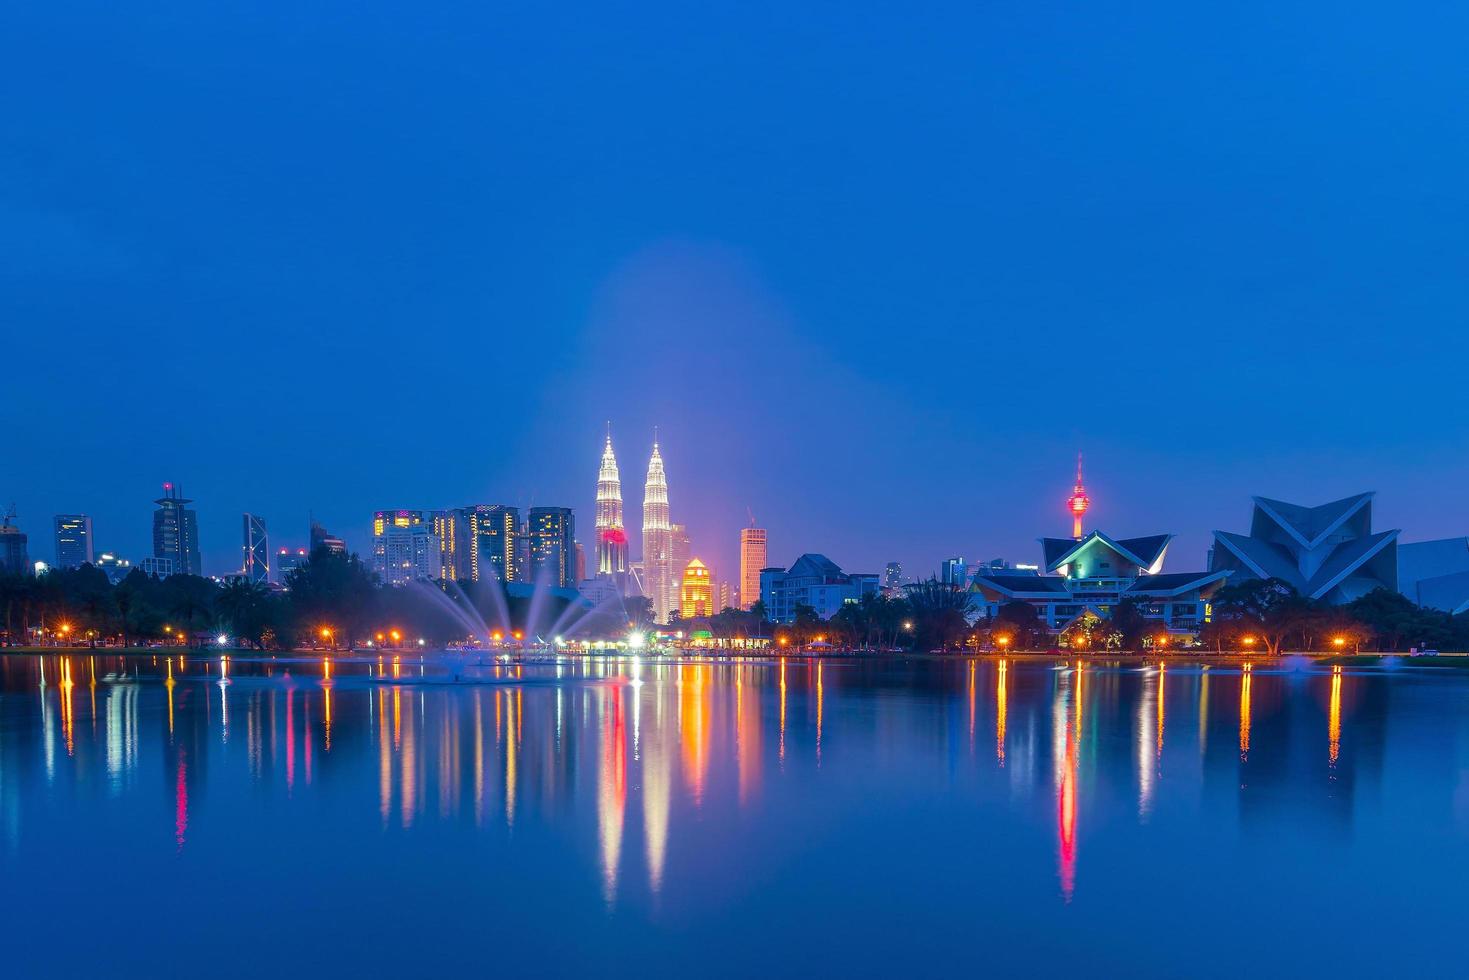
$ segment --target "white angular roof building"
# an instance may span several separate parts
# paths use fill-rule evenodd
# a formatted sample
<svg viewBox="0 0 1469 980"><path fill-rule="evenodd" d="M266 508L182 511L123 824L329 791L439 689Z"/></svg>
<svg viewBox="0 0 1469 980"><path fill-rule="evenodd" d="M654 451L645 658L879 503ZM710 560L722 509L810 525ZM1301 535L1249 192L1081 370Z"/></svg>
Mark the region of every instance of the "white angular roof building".
<svg viewBox="0 0 1469 980"><path fill-rule="evenodd" d="M1254 507L1249 535L1215 530L1211 570L1230 570L1232 584L1251 578L1284 580L1304 596L1336 605L1345 604L1380 587L1398 591L1398 529L1373 532L1371 506L1375 493L1369 492L1313 507L1297 505L1262 497L1252 497Z"/></svg>

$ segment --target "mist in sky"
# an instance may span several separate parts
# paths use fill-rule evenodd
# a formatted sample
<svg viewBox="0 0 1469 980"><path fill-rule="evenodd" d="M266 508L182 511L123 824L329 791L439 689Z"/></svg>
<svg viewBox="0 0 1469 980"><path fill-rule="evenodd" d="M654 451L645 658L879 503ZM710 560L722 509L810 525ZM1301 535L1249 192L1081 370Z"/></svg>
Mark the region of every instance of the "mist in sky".
<svg viewBox="0 0 1469 980"><path fill-rule="evenodd" d="M1036 536L1064 534L1076 451L1086 452L1091 526L1120 535L1175 531L1170 569L1202 569L1211 529L1245 530L1251 493L1315 503L1375 488L1378 527L1403 527L1404 541L1469 533L1459 502L1469 478L1462 379L1469 346L1469 127L1464 5L1237 4L1207 12L1176 4L488 4L77 4L13 9L0 48L0 306L6 374L0 502L15 501L35 559L50 560L52 514L92 513L97 545L136 560L149 552L151 502L168 479L196 500L206 572L238 568L241 512L264 514L275 546L304 546L308 512L362 550L373 509L497 502L572 506L589 547L598 456L611 420L635 556L648 451L659 427L674 520L690 525L695 552L731 580L748 511L769 531L772 564L819 550L849 570L931 573L946 556L1037 561Z"/></svg>

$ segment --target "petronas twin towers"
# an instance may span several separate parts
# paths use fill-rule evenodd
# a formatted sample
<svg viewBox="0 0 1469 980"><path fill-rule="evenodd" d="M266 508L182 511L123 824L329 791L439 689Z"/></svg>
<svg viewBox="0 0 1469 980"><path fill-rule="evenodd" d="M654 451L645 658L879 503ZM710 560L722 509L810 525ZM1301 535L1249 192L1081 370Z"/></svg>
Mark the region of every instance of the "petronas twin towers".
<svg viewBox="0 0 1469 980"><path fill-rule="evenodd" d="M670 612L678 606L679 570L674 567L672 526L670 520L667 484L663 461L656 436L647 470L643 505L642 546L645 592L652 602L655 622L666 622ZM624 528L620 478L609 429L598 475L596 515L597 550L597 573L625 579L627 570L627 536Z"/></svg>

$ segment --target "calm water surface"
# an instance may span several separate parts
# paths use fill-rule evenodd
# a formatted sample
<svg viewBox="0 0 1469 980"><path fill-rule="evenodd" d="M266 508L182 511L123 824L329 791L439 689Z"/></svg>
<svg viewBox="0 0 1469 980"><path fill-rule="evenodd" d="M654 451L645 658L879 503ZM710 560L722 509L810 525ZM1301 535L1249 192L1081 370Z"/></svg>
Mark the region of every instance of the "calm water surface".
<svg viewBox="0 0 1469 980"><path fill-rule="evenodd" d="M601 661L486 669L378 663L68 656L0 656L0 919L8 936L5 976L424 976L448 969L472 975L918 975L1022 972L1032 975L1461 975L1469 832L1469 674L1450 669L1332 670L1294 663L1240 668L957 661L675 663Z"/></svg>

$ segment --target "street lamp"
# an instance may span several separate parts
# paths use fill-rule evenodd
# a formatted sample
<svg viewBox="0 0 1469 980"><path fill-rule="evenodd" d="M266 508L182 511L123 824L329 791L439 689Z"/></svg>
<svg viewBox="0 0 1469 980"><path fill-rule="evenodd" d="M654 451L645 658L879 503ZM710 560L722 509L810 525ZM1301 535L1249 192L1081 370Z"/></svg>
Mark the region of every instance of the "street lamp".
<svg viewBox="0 0 1469 980"><path fill-rule="evenodd" d="M1244 646L1251 649L1255 645L1256 639L1252 636L1246 636L1241 641Z"/></svg>
<svg viewBox="0 0 1469 980"><path fill-rule="evenodd" d="M1002 652L1007 648L1011 641L1011 638L1007 635L1001 635L996 638L995 642L1000 648Z"/></svg>

